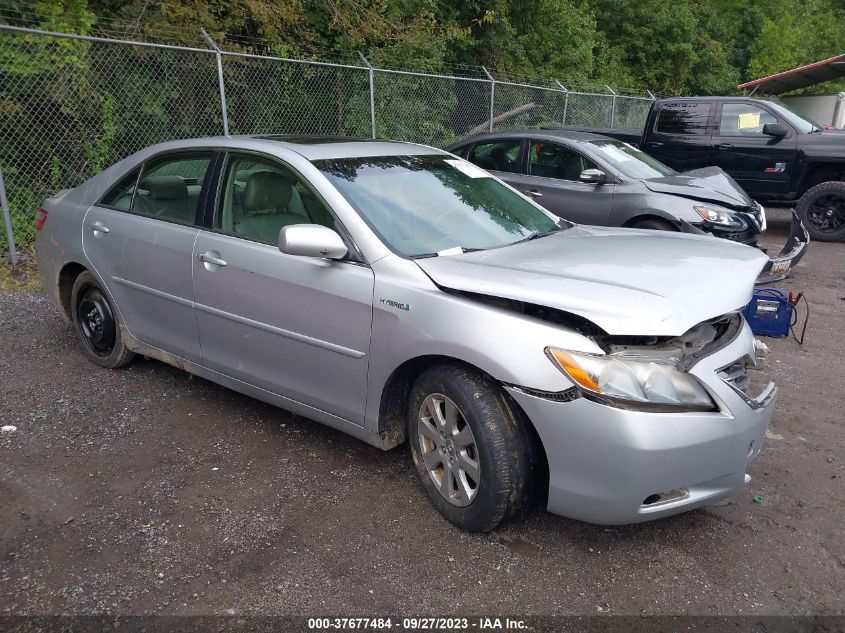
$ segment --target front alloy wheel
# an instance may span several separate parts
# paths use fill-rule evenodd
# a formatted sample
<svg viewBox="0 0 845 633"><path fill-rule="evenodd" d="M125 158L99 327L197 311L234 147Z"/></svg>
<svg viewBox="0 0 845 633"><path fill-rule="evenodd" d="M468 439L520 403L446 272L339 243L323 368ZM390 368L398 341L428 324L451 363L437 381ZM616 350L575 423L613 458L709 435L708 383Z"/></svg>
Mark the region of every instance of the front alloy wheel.
<svg viewBox="0 0 845 633"><path fill-rule="evenodd" d="M501 386L489 377L463 365L441 364L429 368L418 377L411 390L407 412L407 431L413 459L421 484L435 508L447 519L458 527L472 531L489 531L508 519L533 500L535 484L544 466L538 443L528 422L506 395Z"/></svg>
<svg viewBox="0 0 845 633"><path fill-rule="evenodd" d="M480 478L480 466L475 438L471 429L457 405L447 396L440 394L433 394L426 397L419 411L418 422L419 443L421 450L421 456L430 477L439 492L449 503L461 507L469 505L477 495Z"/></svg>

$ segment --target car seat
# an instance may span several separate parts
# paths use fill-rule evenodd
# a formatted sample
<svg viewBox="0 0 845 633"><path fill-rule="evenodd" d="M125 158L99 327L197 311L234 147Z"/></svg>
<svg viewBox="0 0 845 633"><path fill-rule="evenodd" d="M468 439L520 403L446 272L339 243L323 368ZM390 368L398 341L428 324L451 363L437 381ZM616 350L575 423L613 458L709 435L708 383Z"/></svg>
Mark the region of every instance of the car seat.
<svg viewBox="0 0 845 633"><path fill-rule="evenodd" d="M249 174L239 209L233 209L233 232L269 242L277 242L279 231L285 226L295 224L311 223L300 201L298 205L291 204L294 194L293 184L288 176L280 173L267 171L260 171Z"/></svg>
<svg viewBox="0 0 845 633"><path fill-rule="evenodd" d="M188 187L181 177L175 175L171 176L150 176L142 179L139 185L134 208L141 213L189 223L194 223L198 198L198 194L190 197Z"/></svg>

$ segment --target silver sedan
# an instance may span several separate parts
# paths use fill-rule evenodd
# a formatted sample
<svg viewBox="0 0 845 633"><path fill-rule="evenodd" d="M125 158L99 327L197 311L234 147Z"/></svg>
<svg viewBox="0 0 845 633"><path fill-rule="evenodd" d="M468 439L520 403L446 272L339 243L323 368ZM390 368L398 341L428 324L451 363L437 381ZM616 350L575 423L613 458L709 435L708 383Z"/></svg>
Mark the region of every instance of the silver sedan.
<svg viewBox="0 0 845 633"><path fill-rule="evenodd" d="M758 347L740 312L767 257L755 249L710 237L574 225L553 215L485 171L451 154L413 144L267 136L195 139L156 145L134 154L76 188L47 199L37 215L37 256L44 287L73 325L89 360L104 367L123 367L140 353L340 430L386 450L408 441L422 486L436 508L450 521L467 530L489 531L541 496L552 513L603 524L639 522L710 504L745 487L751 462L759 453L772 409L775 387L751 388L759 371Z"/></svg>

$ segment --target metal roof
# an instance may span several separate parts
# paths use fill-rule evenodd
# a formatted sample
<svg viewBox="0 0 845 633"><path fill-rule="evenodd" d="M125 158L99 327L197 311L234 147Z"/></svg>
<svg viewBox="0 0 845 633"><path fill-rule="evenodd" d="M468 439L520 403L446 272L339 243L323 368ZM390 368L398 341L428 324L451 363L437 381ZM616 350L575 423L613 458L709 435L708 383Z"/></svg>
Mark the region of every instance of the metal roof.
<svg viewBox="0 0 845 633"><path fill-rule="evenodd" d="M509 139L520 138L540 139L559 138L577 141L602 140L607 140L609 137L585 130L569 128L551 127L546 127L539 129L534 129L510 130L495 132L485 132L469 136L454 143L448 147L455 147L466 144L467 142L497 138Z"/></svg>
<svg viewBox="0 0 845 633"><path fill-rule="evenodd" d="M736 87L744 91L751 90L755 93L773 95L780 94L835 79L845 76L845 53L834 57L741 84Z"/></svg>

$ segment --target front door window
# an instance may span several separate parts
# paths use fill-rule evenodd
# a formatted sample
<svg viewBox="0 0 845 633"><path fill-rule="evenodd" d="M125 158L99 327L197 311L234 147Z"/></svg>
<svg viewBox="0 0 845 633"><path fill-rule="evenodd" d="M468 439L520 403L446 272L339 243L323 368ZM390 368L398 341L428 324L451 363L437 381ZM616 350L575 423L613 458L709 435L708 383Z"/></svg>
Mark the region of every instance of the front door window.
<svg viewBox="0 0 845 633"><path fill-rule="evenodd" d="M763 125L770 123L778 123L777 118L766 110L750 104L738 103L727 103L722 106L719 128L719 136L763 137Z"/></svg>
<svg viewBox="0 0 845 633"><path fill-rule="evenodd" d="M224 185L221 203L215 218L215 228L227 234L267 243L276 243L281 229L286 226L297 224L318 224L336 229L333 215L296 173L276 162L256 156L231 156L228 162L224 178Z"/></svg>
<svg viewBox="0 0 845 633"><path fill-rule="evenodd" d="M582 171L596 168L595 164L577 151L559 144L542 141L532 141L529 152L528 171L529 175L572 181L579 181L579 177Z"/></svg>

